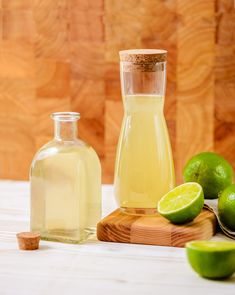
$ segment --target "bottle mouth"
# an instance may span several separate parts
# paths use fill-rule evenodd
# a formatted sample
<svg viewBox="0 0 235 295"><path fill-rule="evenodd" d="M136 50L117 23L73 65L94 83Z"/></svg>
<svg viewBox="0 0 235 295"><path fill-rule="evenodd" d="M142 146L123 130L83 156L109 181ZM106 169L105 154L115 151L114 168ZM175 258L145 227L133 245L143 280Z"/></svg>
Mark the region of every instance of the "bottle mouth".
<svg viewBox="0 0 235 295"><path fill-rule="evenodd" d="M54 112L56 113L52 113L51 116L52 119L58 121L76 121L80 119L80 113L76 112Z"/></svg>

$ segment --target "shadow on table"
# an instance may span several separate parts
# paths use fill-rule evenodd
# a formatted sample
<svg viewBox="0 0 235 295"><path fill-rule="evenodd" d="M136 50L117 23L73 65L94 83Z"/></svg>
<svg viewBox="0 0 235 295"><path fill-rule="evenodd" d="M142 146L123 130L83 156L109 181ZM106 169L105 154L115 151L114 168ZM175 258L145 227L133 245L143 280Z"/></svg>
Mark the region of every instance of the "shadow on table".
<svg viewBox="0 0 235 295"><path fill-rule="evenodd" d="M223 282L230 283L234 284L235 282L235 274L232 274L234 275Z"/></svg>
<svg viewBox="0 0 235 295"><path fill-rule="evenodd" d="M229 284L234 284L235 282L235 272L232 276L227 279L211 279L203 278L206 280L217 283L220 284L218 283Z"/></svg>
<svg viewBox="0 0 235 295"><path fill-rule="evenodd" d="M47 245L40 245L39 250L42 251L51 249L54 248Z"/></svg>

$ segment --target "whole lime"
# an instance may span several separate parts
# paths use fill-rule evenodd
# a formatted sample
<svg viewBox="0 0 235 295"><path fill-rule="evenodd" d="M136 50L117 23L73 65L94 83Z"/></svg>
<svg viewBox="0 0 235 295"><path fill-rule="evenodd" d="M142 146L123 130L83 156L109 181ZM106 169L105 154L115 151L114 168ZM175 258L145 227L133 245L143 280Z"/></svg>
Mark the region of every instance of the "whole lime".
<svg viewBox="0 0 235 295"><path fill-rule="evenodd" d="M218 198L219 193L223 191L226 187L232 184L233 178L233 170L231 165L221 156L215 153L211 152L203 152L193 157L189 160L184 168L183 173L185 183L186 182L195 182L199 183L202 187L204 192L204 197L208 199L213 199Z"/></svg>
<svg viewBox="0 0 235 295"><path fill-rule="evenodd" d="M221 220L224 224L226 226L230 229L234 231L235 231L235 184L232 184L223 191L219 197L218 204L218 210L219 216Z"/></svg>
<svg viewBox="0 0 235 295"><path fill-rule="evenodd" d="M189 262L194 270L200 275L207 278L212 279L221 279L226 278L232 275L235 271L235 242L219 241L194 241L186 243L186 247L187 257Z"/></svg>

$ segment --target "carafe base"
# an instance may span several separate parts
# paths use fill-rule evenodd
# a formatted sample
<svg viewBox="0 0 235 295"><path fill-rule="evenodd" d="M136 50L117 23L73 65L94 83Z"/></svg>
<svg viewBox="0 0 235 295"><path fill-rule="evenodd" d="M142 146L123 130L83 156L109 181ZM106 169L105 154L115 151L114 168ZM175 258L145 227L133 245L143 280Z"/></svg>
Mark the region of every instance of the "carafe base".
<svg viewBox="0 0 235 295"><path fill-rule="evenodd" d="M123 213L130 215L156 215L157 213L157 209L155 208L134 208L124 207L119 208L121 209Z"/></svg>

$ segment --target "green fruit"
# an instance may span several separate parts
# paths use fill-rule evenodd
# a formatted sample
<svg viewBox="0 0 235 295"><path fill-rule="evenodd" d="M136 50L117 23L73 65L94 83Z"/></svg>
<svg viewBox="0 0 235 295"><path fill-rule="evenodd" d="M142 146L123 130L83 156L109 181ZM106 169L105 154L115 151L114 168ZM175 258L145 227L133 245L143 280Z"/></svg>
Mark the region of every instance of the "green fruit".
<svg viewBox="0 0 235 295"><path fill-rule="evenodd" d="M187 256L189 262L194 270L200 275L207 278L212 279L221 279L226 278L232 275L235 271L235 242L205 241L193 241L186 244L186 248Z"/></svg>
<svg viewBox="0 0 235 295"><path fill-rule="evenodd" d="M159 214L171 221L172 223L179 224L185 223L193 220L201 211L203 207L204 201L203 191L201 186L197 183L185 183L175 188L162 197L158 203L158 210Z"/></svg>
<svg viewBox="0 0 235 295"><path fill-rule="evenodd" d="M218 204L218 210L219 216L221 220L224 224L226 226L230 229L234 231L235 231L235 184L232 184L223 191L219 197Z"/></svg>
<svg viewBox="0 0 235 295"><path fill-rule="evenodd" d="M184 168L183 174L185 182L197 182L202 186L205 198L209 199L213 199L218 198L218 194L224 190L228 185L232 184L233 178L233 170L231 166L224 158L219 155L215 153L209 152L205 152L197 155L193 157L189 160Z"/></svg>

